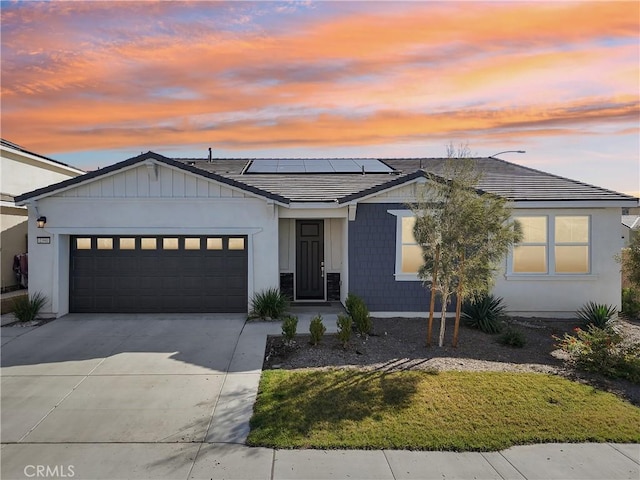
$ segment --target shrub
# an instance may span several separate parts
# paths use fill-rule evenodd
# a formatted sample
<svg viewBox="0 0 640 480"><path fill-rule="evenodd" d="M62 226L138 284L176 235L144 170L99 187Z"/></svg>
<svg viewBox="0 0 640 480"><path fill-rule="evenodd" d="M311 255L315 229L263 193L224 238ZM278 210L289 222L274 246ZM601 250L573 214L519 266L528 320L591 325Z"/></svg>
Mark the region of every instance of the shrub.
<svg viewBox="0 0 640 480"><path fill-rule="evenodd" d="M624 378L640 385L640 343L634 343L626 341L621 333L613 326L609 325L605 328L599 328L591 324L586 329L574 328L575 335L565 334L557 346L568 353L571 361L578 367L587 371L596 372L614 378Z"/></svg>
<svg viewBox="0 0 640 480"><path fill-rule="evenodd" d="M283 319L282 324L282 332L285 339L288 343L291 343L296 335L298 319L296 316L288 316Z"/></svg>
<svg viewBox="0 0 640 480"><path fill-rule="evenodd" d="M634 288L629 287L622 290L622 312L627 318L632 319L640 317L640 292Z"/></svg>
<svg viewBox="0 0 640 480"><path fill-rule="evenodd" d="M578 319L582 321L585 328L592 325L598 328L604 328L608 326L612 318L617 312L616 308L611 305L598 304L594 302L588 302L576 312Z"/></svg>
<svg viewBox="0 0 640 480"><path fill-rule="evenodd" d="M252 309L251 316L254 317L263 319L270 318L280 318L286 311L289 305L289 302L286 296L281 293L278 288L270 288L257 293L256 293L252 299Z"/></svg>
<svg viewBox="0 0 640 480"><path fill-rule="evenodd" d="M520 348L524 347L526 343L526 338L523 332L512 328L508 328L498 339L501 344L513 347Z"/></svg>
<svg viewBox="0 0 640 480"><path fill-rule="evenodd" d="M486 333L493 334L498 333L503 330L504 324L506 306L505 306L501 297L495 297L492 295L485 295L474 298L471 302L466 302L463 306L461 315L466 324L471 327L478 329Z"/></svg>
<svg viewBox="0 0 640 480"><path fill-rule="evenodd" d="M311 342L314 346L318 344L321 340L323 336L326 331L326 327L323 325L323 321L322 316L318 315L311 320L310 327Z"/></svg>
<svg viewBox="0 0 640 480"><path fill-rule="evenodd" d="M44 306L47 300L45 296L38 292L37 292L30 296L24 296L17 299L14 303L13 311L17 320L21 322L29 322L35 320Z"/></svg>
<svg viewBox="0 0 640 480"><path fill-rule="evenodd" d="M368 309L362 299L356 295L349 293L345 303L347 311L352 319L356 329L360 334L367 335L371 332L373 326Z"/></svg>
<svg viewBox="0 0 640 480"><path fill-rule="evenodd" d="M350 339L353 325L353 320L349 315L345 315L339 314L337 320L337 325L338 329L337 336L345 349Z"/></svg>

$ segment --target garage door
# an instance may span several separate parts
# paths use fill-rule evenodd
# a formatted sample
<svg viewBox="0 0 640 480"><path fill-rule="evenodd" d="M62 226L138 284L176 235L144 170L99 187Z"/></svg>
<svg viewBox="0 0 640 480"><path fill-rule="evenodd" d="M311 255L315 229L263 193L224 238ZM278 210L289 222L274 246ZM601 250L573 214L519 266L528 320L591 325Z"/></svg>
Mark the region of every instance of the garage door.
<svg viewBox="0 0 640 480"><path fill-rule="evenodd" d="M134 313L167 312L247 312L247 237L239 236L79 236L71 238L70 273L70 312Z"/></svg>

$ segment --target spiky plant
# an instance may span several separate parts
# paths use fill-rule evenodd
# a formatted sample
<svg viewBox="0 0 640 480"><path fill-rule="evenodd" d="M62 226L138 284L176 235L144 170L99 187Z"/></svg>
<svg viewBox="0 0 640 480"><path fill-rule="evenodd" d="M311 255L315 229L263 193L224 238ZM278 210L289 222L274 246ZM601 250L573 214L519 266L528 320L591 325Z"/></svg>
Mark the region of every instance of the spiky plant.
<svg viewBox="0 0 640 480"><path fill-rule="evenodd" d="M466 325L480 330L486 333L493 334L501 332L504 326L505 313L506 307L501 297L496 297L492 295L484 295L475 298L471 301L464 304L461 315Z"/></svg>
<svg viewBox="0 0 640 480"><path fill-rule="evenodd" d="M43 294L37 292L32 295L18 298L14 303L13 312L17 320L21 322L29 322L35 320L46 303L47 299Z"/></svg>
<svg viewBox="0 0 640 480"><path fill-rule="evenodd" d="M267 319L268 318L274 319L279 318L286 312L289 306L289 302L286 296L282 294L278 288L269 288L260 292L256 293L252 299L252 309L251 316L255 318Z"/></svg>
<svg viewBox="0 0 640 480"><path fill-rule="evenodd" d="M590 301L577 310L576 313L578 319L582 321L585 327L592 325L595 327L603 329L610 326L612 319L617 312L617 309L612 305L599 304Z"/></svg>

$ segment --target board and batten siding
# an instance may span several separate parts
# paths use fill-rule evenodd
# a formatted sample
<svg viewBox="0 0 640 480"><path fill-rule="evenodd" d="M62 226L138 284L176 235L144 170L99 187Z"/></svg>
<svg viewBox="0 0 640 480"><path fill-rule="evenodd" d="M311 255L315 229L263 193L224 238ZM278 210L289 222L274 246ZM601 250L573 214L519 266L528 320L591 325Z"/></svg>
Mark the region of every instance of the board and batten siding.
<svg viewBox="0 0 640 480"><path fill-rule="evenodd" d="M349 269L349 292L361 296L371 312L422 312L428 310L429 292L420 282L396 281L395 276L396 248L396 233L397 217L388 213L388 210L402 210L408 208L403 203L367 203L358 205L356 219L348 222L349 234L349 249L348 253ZM436 308L440 308L439 303Z"/></svg>
<svg viewBox="0 0 640 480"><path fill-rule="evenodd" d="M159 166L151 167L144 165L134 167L57 194L56 197L107 198L245 198L245 194L240 191L177 169ZM155 177L157 171L157 181Z"/></svg>

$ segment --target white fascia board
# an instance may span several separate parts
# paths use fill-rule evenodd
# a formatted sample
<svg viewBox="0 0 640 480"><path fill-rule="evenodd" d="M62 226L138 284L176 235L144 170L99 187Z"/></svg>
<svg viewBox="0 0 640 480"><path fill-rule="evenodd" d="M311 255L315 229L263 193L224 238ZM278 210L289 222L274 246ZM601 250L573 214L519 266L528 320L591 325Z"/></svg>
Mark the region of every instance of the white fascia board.
<svg viewBox="0 0 640 480"><path fill-rule="evenodd" d="M246 235L250 236L262 232L263 229L258 227L249 228L237 227L239 228L198 227L194 228L178 227L173 228L169 227L146 227L142 228L136 227L46 227L41 230L52 234L69 235L125 235L135 236L146 235L174 235L178 236L199 235Z"/></svg>
<svg viewBox="0 0 640 480"><path fill-rule="evenodd" d="M348 214L348 207L345 205L341 205L329 203L297 203L293 209L291 205L281 206L278 210L278 218L347 218Z"/></svg>
<svg viewBox="0 0 640 480"><path fill-rule="evenodd" d="M292 202L288 205L286 207L290 209L335 209L344 208L344 205L336 203L338 201L329 201L325 202Z"/></svg>
<svg viewBox="0 0 640 480"><path fill-rule="evenodd" d="M0 207L7 208L12 208L24 210L28 210L26 206L17 205L13 202L4 201L0 201Z"/></svg>
<svg viewBox="0 0 640 480"><path fill-rule="evenodd" d="M637 206L638 200L636 199L630 199L628 200L595 200L555 201L519 201L511 202L512 207L516 209L538 209L561 208L617 208Z"/></svg>
<svg viewBox="0 0 640 480"><path fill-rule="evenodd" d="M12 148L5 145L1 145L0 150L4 150L13 154L19 156L26 158L33 161L56 169L63 170L80 175L87 173L86 171L77 168L52 161L36 155L27 153L23 151Z"/></svg>

